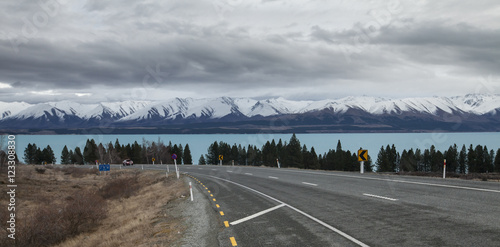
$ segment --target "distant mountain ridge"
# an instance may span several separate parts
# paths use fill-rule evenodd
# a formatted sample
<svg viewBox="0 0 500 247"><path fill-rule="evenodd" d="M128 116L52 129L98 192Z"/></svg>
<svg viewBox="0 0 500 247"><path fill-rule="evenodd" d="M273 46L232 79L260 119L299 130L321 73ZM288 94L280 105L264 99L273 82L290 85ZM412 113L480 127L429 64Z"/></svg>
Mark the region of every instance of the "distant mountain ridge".
<svg viewBox="0 0 500 247"><path fill-rule="evenodd" d="M29 104L24 102L0 102L0 129L5 131L26 129L43 130L49 129L56 130L74 129L75 131L92 128L108 128L116 130L147 128L152 132L213 133L252 133L265 131L324 132L394 132L432 131L438 129L445 131L500 131L500 95L469 94L464 96L448 97L431 97L392 99L365 96L349 97L331 100L309 101L294 101L281 98L258 100L247 98L234 98L226 97L201 99L185 98L177 98L165 101L131 101L84 104L68 101ZM275 126L279 122L280 127Z"/></svg>

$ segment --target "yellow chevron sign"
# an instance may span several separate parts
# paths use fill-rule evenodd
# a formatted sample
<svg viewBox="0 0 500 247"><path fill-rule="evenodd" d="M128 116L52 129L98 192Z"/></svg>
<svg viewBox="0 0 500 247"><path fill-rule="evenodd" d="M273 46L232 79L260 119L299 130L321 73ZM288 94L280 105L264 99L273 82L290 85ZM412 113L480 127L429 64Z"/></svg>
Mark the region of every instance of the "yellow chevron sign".
<svg viewBox="0 0 500 247"><path fill-rule="evenodd" d="M368 159L368 150L364 150L360 149L359 151L358 149L358 161L367 161Z"/></svg>

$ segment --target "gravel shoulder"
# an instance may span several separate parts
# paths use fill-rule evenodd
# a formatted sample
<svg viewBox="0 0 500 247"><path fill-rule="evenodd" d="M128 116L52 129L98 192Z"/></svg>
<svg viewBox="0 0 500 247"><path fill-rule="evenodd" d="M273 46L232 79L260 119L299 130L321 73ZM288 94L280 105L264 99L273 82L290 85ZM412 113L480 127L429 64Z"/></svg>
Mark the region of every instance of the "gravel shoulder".
<svg viewBox="0 0 500 247"><path fill-rule="evenodd" d="M180 210L186 229L178 245L178 246L195 247L205 247L220 246L217 238L220 227L220 223L206 195L196 186L194 181L184 176L184 180L187 185L192 181L193 195L194 202L190 200L189 195L181 202L177 205L177 209Z"/></svg>

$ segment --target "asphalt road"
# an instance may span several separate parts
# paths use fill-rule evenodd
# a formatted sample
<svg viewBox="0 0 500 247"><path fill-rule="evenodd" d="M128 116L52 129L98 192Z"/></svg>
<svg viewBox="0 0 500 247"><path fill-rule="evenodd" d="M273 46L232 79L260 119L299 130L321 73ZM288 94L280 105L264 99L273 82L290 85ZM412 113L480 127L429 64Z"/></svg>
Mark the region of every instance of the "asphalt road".
<svg viewBox="0 0 500 247"><path fill-rule="evenodd" d="M221 246L303 246L500 246L500 183L417 177L285 169L249 167L193 166L179 166L180 172L188 174L196 186L203 190L207 199L212 201L214 211L220 218L221 230L218 237ZM145 166L145 169L167 169L163 167ZM174 174L173 166L170 166L170 174Z"/></svg>

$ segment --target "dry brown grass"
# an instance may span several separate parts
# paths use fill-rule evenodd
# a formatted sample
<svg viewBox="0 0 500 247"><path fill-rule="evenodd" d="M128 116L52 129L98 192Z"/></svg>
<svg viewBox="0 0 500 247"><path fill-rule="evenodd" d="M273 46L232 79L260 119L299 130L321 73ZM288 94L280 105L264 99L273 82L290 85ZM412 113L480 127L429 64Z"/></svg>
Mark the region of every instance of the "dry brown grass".
<svg viewBox="0 0 500 247"><path fill-rule="evenodd" d="M446 172L446 178L454 178L467 180L486 181L500 182L500 173L474 173L464 174L450 173ZM437 177L439 178L443 176L443 172L398 172L397 175L405 175L418 176L433 177Z"/></svg>
<svg viewBox="0 0 500 247"><path fill-rule="evenodd" d="M175 217L169 209L177 204L176 199L188 195L188 189L184 182L173 178L166 179L163 172L123 170L114 172L107 176L98 176L96 170L78 168L54 169L47 169L41 173L37 172L33 166L17 166L17 182L18 188L17 195L18 203L16 207L19 225L18 231L22 230L33 217L42 217L38 220L48 222L43 228L51 228L56 230L62 226L60 217L44 218L44 215L60 215L72 209L78 209L77 205L85 205L82 201L76 198L90 198L89 195L83 196L77 193L85 193L95 195L102 199L102 195L107 193L109 197L106 201L106 219L95 221L90 220L86 223L78 222L72 222L72 231L66 233L56 246L171 246L181 238L184 231L181 218ZM6 234L1 234L0 239L0 246L15 246L6 239ZM0 196L1 215L6 215L2 212L7 208L5 203L8 198L4 195ZM49 241L44 243L37 243L23 246L50 246ZM19 238L27 234L18 233ZM111 195L116 193L121 195ZM42 232L37 234L47 234Z"/></svg>

